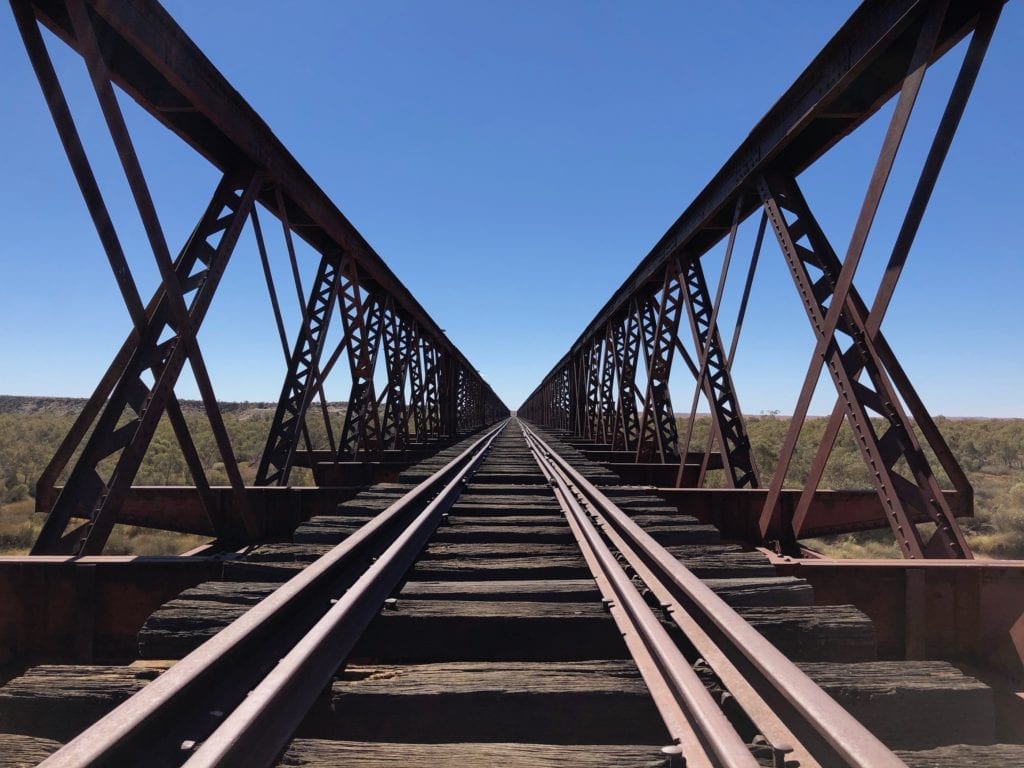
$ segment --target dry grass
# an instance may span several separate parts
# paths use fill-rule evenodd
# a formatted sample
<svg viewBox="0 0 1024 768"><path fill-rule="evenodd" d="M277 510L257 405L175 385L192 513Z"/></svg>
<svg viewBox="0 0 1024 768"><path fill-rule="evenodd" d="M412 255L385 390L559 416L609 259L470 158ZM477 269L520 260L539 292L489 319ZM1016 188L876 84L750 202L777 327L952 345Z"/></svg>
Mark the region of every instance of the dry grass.
<svg viewBox="0 0 1024 768"><path fill-rule="evenodd" d="M1024 559L1024 419L945 419L938 417L940 428L963 465L975 489L975 518L960 521L977 556ZM0 554L24 554L33 545L44 518L34 513L33 485L81 406L81 401L0 396ZM274 409L268 404L223 404L224 417L245 482L252 483ZM104 552L111 554L169 555L186 551L205 542L206 538L117 525ZM192 484L169 424L161 423L135 483L141 485ZM811 540L807 544L833 557L854 558L899 557L891 532L885 530ZM746 422L763 483L769 482L788 427L788 419L775 415L750 416ZM864 464L848 429L841 434L826 470L823 487L838 488L868 487ZM212 484L228 484L203 413L192 406L185 414ZM787 487L800 487L804 482L826 420L813 417L807 421L786 478ZM696 421L691 449L703 450L711 420L705 416ZM312 484L310 471L298 468L291 477L294 485ZM722 472L711 472L709 485L723 485ZM318 432L312 436L316 447L324 446L324 436ZM679 423L680 436L685 434L685 424Z"/></svg>
<svg viewBox="0 0 1024 768"><path fill-rule="evenodd" d="M182 553L208 542L210 537L205 537L139 528L132 526L116 525L104 550L105 555L174 555ZM0 556L26 555L37 538L45 516L34 512L34 500L27 499L16 502L0 505Z"/></svg>
<svg viewBox="0 0 1024 768"><path fill-rule="evenodd" d="M972 552L979 559L1024 559L1024 473L1018 472L1001 473L978 471L969 473L975 492L975 517L961 518L960 523ZM808 547L831 557L846 559L871 558L900 558L901 554L890 532L885 530L806 540ZM930 536L930 526L921 525L920 529L925 540Z"/></svg>
<svg viewBox="0 0 1024 768"><path fill-rule="evenodd" d="M43 516L34 513L34 500L27 499L7 504L0 504L0 555L14 555L25 554L33 544L42 524Z"/></svg>

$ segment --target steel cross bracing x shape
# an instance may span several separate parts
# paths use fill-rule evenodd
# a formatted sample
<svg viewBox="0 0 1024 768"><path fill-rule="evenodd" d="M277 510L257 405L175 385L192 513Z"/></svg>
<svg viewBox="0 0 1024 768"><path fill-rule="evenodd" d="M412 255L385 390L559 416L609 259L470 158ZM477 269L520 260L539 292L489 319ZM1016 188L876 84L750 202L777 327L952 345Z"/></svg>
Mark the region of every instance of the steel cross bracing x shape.
<svg viewBox="0 0 1024 768"><path fill-rule="evenodd" d="M440 357L431 343L423 337L425 386L424 393L425 413L427 428L426 435L433 438L440 437L442 430L441 426L442 422L440 394Z"/></svg>
<svg viewBox="0 0 1024 768"><path fill-rule="evenodd" d="M321 258L317 274L313 282L302 325L290 361L283 389L256 477L256 485L287 485L297 444L298 432L304 421L304 417L315 388L320 359L337 295L340 271L338 265L329 259Z"/></svg>
<svg viewBox="0 0 1024 768"><path fill-rule="evenodd" d="M258 179L251 175L245 187L223 180L185 248L176 261L171 286L165 282L151 302L148 325L139 336L79 458L46 521L32 554L74 550L82 554L100 552L114 524L114 513L124 499L187 359L193 359L193 373L199 378L192 354L195 337L254 198ZM174 297L183 302L190 297L184 331L170 309ZM87 524L65 536L64 532L71 518L77 516L87 517ZM100 463L117 462L107 480L100 476ZM216 531L223 528L214 521Z"/></svg>
<svg viewBox="0 0 1024 768"><path fill-rule="evenodd" d="M478 405L474 388L469 380L468 374L464 369L460 367L457 373L457 410L461 418L466 419L477 409Z"/></svg>
<svg viewBox="0 0 1024 768"><path fill-rule="evenodd" d="M614 427L616 415L616 406L614 394L614 386L617 364L615 355L616 349L614 331L610 322L606 327L602 341L603 347L603 363L600 374L598 401L599 415L599 438L602 443L609 445L613 443Z"/></svg>
<svg viewBox="0 0 1024 768"><path fill-rule="evenodd" d="M833 524L831 508L816 504L818 487L844 416L851 424L877 493L877 505L855 521L837 520L837 526L891 524L905 556L970 557L952 509L970 511L974 492L881 332L881 324L1001 12L1002 2L896 0L863 3L614 295L521 408L526 417L600 440L593 428L588 435L551 409L535 407L554 383L571 388L564 398L569 404L584 394L564 377L570 362L602 343L616 355L613 364L619 397L613 407L612 449L632 451L637 462L680 457L676 485L702 485L711 460L710 448L717 442L729 487L758 487L757 471L730 373L767 223L779 239L817 336L816 350L752 541L780 540L778 545L791 553L807 519L821 532ZM884 277L869 310L853 286L853 279L926 69L969 33L972 37L894 245ZM797 176L895 95L899 95L844 260L837 257L818 227L795 182ZM822 364L826 364L840 395L795 508L782 520L781 488ZM717 313L737 226L760 207L763 212L728 353L718 330ZM669 353L680 355L698 382L683 444L676 444L668 395ZM698 474L687 470L694 455L689 450L700 392L711 407L712 427ZM712 302L699 260L729 232L729 242L717 297ZM673 280L679 280L697 351L692 358L677 334L669 332L676 306ZM944 493L925 456L919 433L953 485L955 496ZM922 521L936 524L936 533L925 543L914 526ZM641 349L647 377L639 382L635 366ZM643 387L642 409L637 413L637 386ZM629 427L629 411L637 414L635 431Z"/></svg>
<svg viewBox="0 0 1024 768"><path fill-rule="evenodd" d="M850 132L872 116L898 89L925 10L933 5L929 0L878 0L863 3L759 123L731 157L638 266L580 336L570 353L585 345L593 333L624 311L637 292L660 278L669 259L683 251L700 257L724 237L739 196L746 194L741 220L761 206L751 194L757 177L774 163L782 163L795 175L813 163ZM979 24L979 15L989 13L1004 1L951 0L931 60L940 58Z"/></svg>
<svg viewBox="0 0 1024 768"><path fill-rule="evenodd" d="M630 304L629 309L620 322L614 325L616 370L619 381L619 394L616 412L616 421L614 430L613 449L626 451L635 450L639 423L637 408L635 377L640 353L640 311L635 301Z"/></svg>
<svg viewBox="0 0 1024 768"><path fill-rule="evenodd" d="M567 415L567 421L571 430L578 434L580 430L580 415L581 411L580 402L585 395L582 391L578 365L570 365L567 368L565 379L565 389L563 394Z"/></svg>
<svg viewBox="0 0 1024 768"><path fill-rule="evenodd" d="M292 358L266 246L256 209L252 214L252 225L274 317L286 363L289 367L275 419L282 414L289 414L297 407L290 401L297 400L299 409L295 414L293 422L302 433L307 452L314 450L305 417L309 402L293 396L291 389L292 372L301 361ZM319 362L323 349L318 350L310 364L311 376L308 386L318 394L321 413L330 450L333 455L337 451L323 382L332 369L345 345L344 339L338 346L325 366L321 367ZM297 269L292 240L289 233L286 238L290 260L294 266L293 273L299 303L303 310L301 334L309 334L310 307L322 305L325 297L318 282L325 270L324 262L331 264L331 272L337 273L335 260L321 257L321 265L312 285L308 301L302 302L301 282ZM275 462L286 461L289 472L295 455L295 448L289 444L297 439L293 431L280 431L276 424L272 426L261 465L267 462L267 450L273 450ZM289 474L278 468L273 474L273 482L284 485ZM278 209L281 214L284 232L289 232L280 198ZM329 311L325 314L320 335L325 339L326 324L331 316ZM268 484L261 469L257 474L256 485ZM332 307L335 302L331 296Z"/></svg>
<svg viewBox="0 0 1024 768"><path fill-rule="evenodd" d="M835 305L835 281L841 265L806 204L794 180L766 180L761 187L769 217L813 327L825 343L824 361L837 389L858 446L871 471L872 480L903 551L909 556L970 557L967 545L911 426L911 419L901 406L899 389L893 385L888 370L895 361L886 345L878 343L880 332L873 341L865 332L867 311L853 286L833 326L826 325L826 309ZM777 507L781 479L773 483L761 518L762 534L767 534ZM917 518L911 512L923 513L938 526L930 542L924 545L914 523ZM880 435L870 413L884 419L884 430ZM867 374L867 382L858 379L861 371ZM810 398L802 395L800 407Z"/></svg>
<svg viewBox="0 0 1024 768"><path fill-rule="evenodd" d="M596 394L596 381L592 376L591 360L593 353L593 344L576 357L576 371L578 384L574 389L578 396L577 405L577 410L580 434L592 439L593 435L593 418L595 410L593 398Z"/></svg>
<svg viewBox="0 0 1024 768"><path fill-rule="evenodd" d="M407 434L413 435L418 442L425 442L427 438L425 394L425 382L423 376L424 367L422 362L423 348L423 340L414 322L408 327L409 339L409 348L408 361L410 392L410 406L406 415L406 421L402 428Z"/></svg>
<svg viewBox="0 0 1024 768"><path fill-rule="evenodd" d="M375 369L384 309L383 302L375 296L367 294L359 284L356 265L352 261L341 270L340 305L345 334L348 340L348 355L351 374L351 390L348 409L339 441L339 453L355 459L362 451L367 457L379 455L382 449L380 420L376 405L373 376Z"/></svg>
<svg viewBox="0 0 1024 768"><path fill-rule="evenodd" d="M20 32L51 109L55 123L136 328L44 474L40 505L54 499L53 483L92 426L93 430L67 482L49 512L32 553L72 552L90 554L101 551L115 523L114 516L130 487L162 414L167 411L214 530L225 528L213 507L209 487L172 389L187 360L191 364L217 444L232 482L235 508L248 534L254 533L242 491L241 477L233 463L231 448L195 336L260 185L260 176L252 171L226 174L195 231L177 259L172 260L157 214L115 95L106 63L87 6L80 0L72 0L67 9L98 100L161 275L161 288L143 311L135 283L76 130L56 74L29 8L18 1L13 5ZM72 517L84 517L88 522L65 534Z"/></svg>
<svg viewBox="0 0 1024 768"><path fill-rule="evenodd" d="M458 383L456 366L453 360L443 358L439 361L438 378L439 410L442 428L447 434L454 434L457 428L456 417L458 402Z"/></svg>
<svg viewBox="0 0 1024 768"><path fill-rule="evenodd" d="M813 216L795 180L776 174L759 180L758 189L818 340L760 521L762 536L774 526L790 542L799 534L839 426L832 423L827 450L819 450L810 479L792 521L777 522L779 493L823 362L827 366L889 522L905 557L970 557L969 549L900 401L902 396L909 404L914 422L930 425L930 419L880 332L881 312L871 321L866 307L853 285L853 278L889 174L917 96L946 10L946 3L934 3L922 23L905 78L844 261L840 261ZM922 519L936 524L936 530L926 545L914 523ZM894 270L880 289L882 296L891 296L899 274ZM888 422L879 435L868 411ZM939 454L949 453L944 443L938 442Z"/></svg>
<svg viewBox="0 0 1024 768"><path fill-rule="evenodd" d="M386 399L382 429L383 448L388 449L403 449L407 441L407 412L405 398L405 387L411 343L408 325L389 304L383 327L383 339L388 379L385 393Z"/></svg>
<svg viewBox="0 0 1024 768"><path fill-rule="evenodd" d="M879 338L879 330L895 289L957 127L962 116L1001 11L1002 3L990 3L983 12L969 45L942 116L900 229L895 240L890 258L865 323L865 331L870 338L888 348L884 338ZM893 368L890 374L897 383L914 414L916 424L929 443L943 469L966 506L973 505L973 488L895 357L890 350L888 354ZM809 511L813 489L818 487L845 413L843 401L839 400L836 404L812 464L806 486L793 516L793 529L797 535Z"/></svg>
<svg viewBox="0 0 1024 768"><path fill-rule="evenodd" d="M581 363L580 356L576 356L570 362L567 369L569 401L568 406L570 429L576 434L582 435L584 431L587 392L586 391L586 375L581 373Z"/></svg>
<svg viewBox="0 0 1024 768"><path fill-rule="evenodd" d="M722 457L728 483L732 488L759 487L750 444L729 369L732 361L725 358L717 325L712 325L711 301L700 260L689 259L683 271L683 280L691 329L704 366L696 374L698 388L703 390L711 409L713 426L722 447ZM677 485L683 485L683 473L690 448L688 444L681 448L684 458L680 465ZM691 413L688 430L692 428L696 413ZM697 484L702 484L706 458Z"/></svg>
<svg viewBox="0 0 1024 768"><path fill-rule="evenodd" d="M636 457L638 462L654 459L659 462L678 460L678 449L675 418L672 408L668 384L684 294L680 280L678 260L672 259L667 267L656 308L653 301L643 319L645 358L647 362L647 380L645 397L639 420L639 434Z"/></svg>
<svg viewBox="0 0 1024 768"><path fill-rule="evenodd" d="M430 385L429 342L420 334L418 326L413 325L412 332L414 336L412 351L409 359L410 377L410 390L412 405L410 412L410 432L417 442L424 443L431 439L431 405L428 393Z"/></svg>
<svg viewBox="0 0 1024 768"><path fill-rule="evenodd" d="M121 520L214 534L226 545L259 540L263 525L254 513L196 337L245 223L251 221L288 370L257 479L258 484L286 484L302 436L312 461L314 449L304 420L314 393L318 393L331 457L378 454L383 447L404 447L414 408L416 436L437 441L497 419L506 409L393 274L167 14L154 2L98 3L93 0L12 0L12 9L27 52L132 323L132 330L37 484L37 508L48 515L33 553L100 553L115 523ZM83 59L161 278L149 303L144 305L39 29L41 22L77 52ZM218 168L221 178L197 226L177 257L172 257L153 199L123 116L116 86ZM179 444L206 519L181 524L144 511L126 516L122 507L164 413ZM174 389L186 365L191 369L229 484L228 495L213 493ZM281 221L301 317L294 344L289 344L257 210L257 201ZM346 417L342 446L336 449L323 384L341 353L348 352L355 396ZM321 263L307 298L303 291L293 232L312 246ZM385 330L387 387L380 403L373 396L373 376L385 303L390 324ZM320 365L334 303L340 303L345 335L329 361ZM377 407L383 404L388 435L382 438ZM74 458L67 482L59 489L59 478ZM426 371L411 361L422 349ZM414 403L404 400L407 372ZM454 380L458 374L464 395L459 399ZM86 523L69 531L73 518Z"/></svg>
<svg viewBox="0 0 1024 768"><path fill-rule="evenodd" d="M48 512L52 508L57 480L103 407L117 379L135 348L136 336L146 332L151 313L142 304L140 296L87 156L79 137L57 76L33 17L25 4L15 3L12 8L30 60L38 78L59 135L134 326L134 334L129 336L57 451L37 482L37 511ZM172 391L168 397L167 412L207 510L212 509L205 475L176 399ZM64 530L53 522L48 535L52 538Z"/></svg>
<svg viewBox="0 0 1024 768"><path fill-rule="evenodd" d="M308 301L304 301L301 276L295 247L287 201L280 187L276 187L273 192L277 215L281 224L298 305L302 313L302 325L300 335L306 332L310 322L309 306L317 302L318 283L315 277ZM326 366L327 371L321 370L319 364L319 356L323 350L318 350L310 368L311 381L309 385L319 396L322 417L331 452L335 453L336 449L326 396L323 383L340 350L341 346ZM258 218L254 209L253 224L272 306L291 374L293 362L287 351L288 344L264 243L258 225ZM314 448L306 421L306 414L309 403L308 398L299 402L300 409L296 416L296 421L300 426L307 451L311 456ZM280 452L286 452L287 471L277 473L278 484L284 484L290 471L290 463L294 458L294 447L274 446ZM285 400L289 395L288 377L279 402L278 413L287 412L291 408ZM347 257L343 253L337 254L332 251L321 255L321 262L334 262ZM325 316L321 335L325 337L331 314L329 310ZM294 443L296 436L293 431L283 436ZM336 274L339 264L332 264L330 270ZM257 485L265 484L258 475ZM268 450L271 445L272 437L268 441Z"/></svg>
<svg viewBox="0 0 1024 768"><path fill-rule="evenodd" d="M603 431L601 421L603 412L601 403L602 383L602 350L604 342L604 336L596 337L585 359L585 366L587 375L586 430L585 436L595 440L601 440Z"/></svg>
<svg viewBox="0 0 1024 768"><path fill-rule="evenodd" d="M566 381L568 374L568 368L563 368L557 372L544 391L544 400L543 407L544 417L560 429L566 429L568 425L568 406L563 400L563 396L568 388Z"/></svg>

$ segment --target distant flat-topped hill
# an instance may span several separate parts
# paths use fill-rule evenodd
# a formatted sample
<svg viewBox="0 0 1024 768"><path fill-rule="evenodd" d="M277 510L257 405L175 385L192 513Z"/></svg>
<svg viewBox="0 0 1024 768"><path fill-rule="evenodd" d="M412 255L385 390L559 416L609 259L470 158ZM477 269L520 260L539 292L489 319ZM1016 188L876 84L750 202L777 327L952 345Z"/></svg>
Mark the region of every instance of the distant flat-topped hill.
<svg viewBox="0 0 1024 768"><path fill-rule="evenodd" d="M47 413L67 415L77 415L88 401L84 398L0 395L0 414L36 414ZM220 410L226 414L230 413L242 419L253 418L271 418L276 408L276 403L270 402L220 402ZM202 402L197 400L180 400L184 412L202 412L204 408ZM328 407L331 412L344 412L347 402L329 402Z"/></svg>

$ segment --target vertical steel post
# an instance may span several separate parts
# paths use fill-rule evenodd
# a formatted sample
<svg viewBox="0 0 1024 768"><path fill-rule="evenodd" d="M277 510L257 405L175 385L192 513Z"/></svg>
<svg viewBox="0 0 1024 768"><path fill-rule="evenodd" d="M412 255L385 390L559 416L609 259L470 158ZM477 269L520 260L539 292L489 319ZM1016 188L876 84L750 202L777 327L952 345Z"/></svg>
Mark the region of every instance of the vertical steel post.
<svg viewBox="0 0 1024 768"><path fill-rule="evenodd" d="M643 409L640 417L639 438L636 457L637 463L654 459L659 462L678 460L677 428L669 390L669 380L676 343L679 321L684 298L677 261L673 258L666 269L655 321L645 323L645 346L648 364L646 392Z"/></svg>
<svg viewBox="0 0 1024 768"><path fill-rule="evenodd" d="M338 293L339 277L342 270L337 258L321 257L319 267L310 290L302 325L298 333L275 414L255 480L257 486L275 485L282 486L287 485L294 458L298 440L312 396L316 388L316 375Z"/></svg>
<svg viewBox="0 0 1024 768"><path fill-rule="evenodd" d="M355 459L361 456L378 458L382 449L380 419L376 403L374 379L383 313L383 302L375 295L368 295L360 285L357 264L349 261L339 273L339 306L346 336L348 340L347 349L351 375L351 390L339 445L339 456Z"/></svg>
<svg viewBox="0 0 1024 768"><path fill-rule="evenodd" d="M728 486L733 488L758 487L758 480L749 438L732 380L729 361L726 357L718 329L711 322L712 304L700 260L692 259L686 263L682 277L685 287L686 307L694 340L698 350L704 350L704 379L701 383L712 412L713 430L718 436ZM676 485L683 486L685 463L688 457L682 455Z"/></svg>

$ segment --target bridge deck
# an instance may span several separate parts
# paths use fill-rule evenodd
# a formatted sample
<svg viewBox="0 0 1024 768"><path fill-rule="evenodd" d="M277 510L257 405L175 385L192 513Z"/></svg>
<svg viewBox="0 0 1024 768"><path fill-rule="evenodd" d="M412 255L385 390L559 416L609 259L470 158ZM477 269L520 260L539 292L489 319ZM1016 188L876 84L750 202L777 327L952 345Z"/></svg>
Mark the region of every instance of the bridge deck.
<svg viewBox="0 0 1024 768"><path fill-rule="evenodd" d="M408 572L368 626L324 694L316 698L278 764L291 766L352 765L487 765L496 760L510 766L587 765L652 766L666 763L661 748L673 741L615 620L548 482L518 430L510 427L501 435ZM765 555L722 540L714 528L682 514L649 488L624 486L614 474L548 434L549 443L758 630L910 765L940 765L967 760L981 766L1024 760L1024 746L998 745L997 694L987 685L945 661L878 660L874 626L865 613L850 605L814 605L814 590L805 579L778 575ZM79 734L278 589L285 580L347 538L467 447L463 442L403 472L398 483L381 484L338 505L335 515L316 516L296 530L291 542L256 547L220 577L188 589L153 612L137 635L139 659L127 665L42 665L31 668L0 689L0 766L31 763ZM663 622L711 692L720 697L723 684L667 618ZM725 715L749 743L758 732L734 700L721 699ZM193 734L206 730L191 713Z"/></svg>

